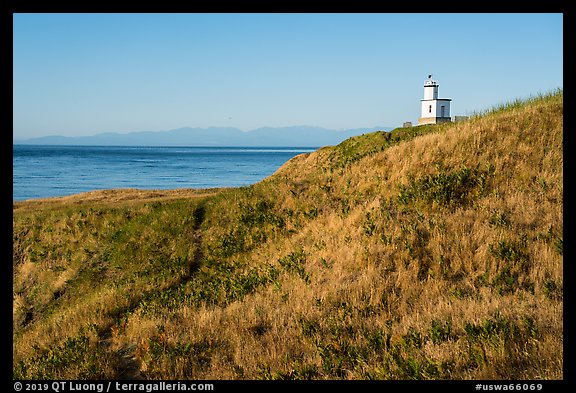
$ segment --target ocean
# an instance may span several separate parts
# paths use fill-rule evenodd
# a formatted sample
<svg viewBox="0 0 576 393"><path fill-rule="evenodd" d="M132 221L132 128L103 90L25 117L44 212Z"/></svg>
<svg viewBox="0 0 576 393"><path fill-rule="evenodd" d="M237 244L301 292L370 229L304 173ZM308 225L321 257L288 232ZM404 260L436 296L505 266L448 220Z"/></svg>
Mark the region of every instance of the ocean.
<svg viewBox="0 0 576 393"><path fill-rule="evenodd" d="M157 189L231 187L246 186L257 182L271 175L283 164L296 155L313 151L315 148L225 147L145 147L123 146L80 146L13 145L13 201L69 195L87 191L118 188Z"/></svg>

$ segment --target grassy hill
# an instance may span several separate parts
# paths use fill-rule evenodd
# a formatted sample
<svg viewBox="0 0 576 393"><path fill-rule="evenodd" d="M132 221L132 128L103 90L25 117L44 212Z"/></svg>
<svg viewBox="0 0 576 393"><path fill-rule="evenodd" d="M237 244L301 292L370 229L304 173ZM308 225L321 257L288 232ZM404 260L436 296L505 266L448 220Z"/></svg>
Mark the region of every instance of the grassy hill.
<svg viewBox="0 0 576 393"><path fill-rule="evenodd" d="M563 92L557 92L504 105L460 123L404 128L354 137L336 146L294 157L272 176L253 186L235 189L154 191L124 190L91 192L70 197L14 203L13 229L13 378L112 379L563 379Z"/></svg>

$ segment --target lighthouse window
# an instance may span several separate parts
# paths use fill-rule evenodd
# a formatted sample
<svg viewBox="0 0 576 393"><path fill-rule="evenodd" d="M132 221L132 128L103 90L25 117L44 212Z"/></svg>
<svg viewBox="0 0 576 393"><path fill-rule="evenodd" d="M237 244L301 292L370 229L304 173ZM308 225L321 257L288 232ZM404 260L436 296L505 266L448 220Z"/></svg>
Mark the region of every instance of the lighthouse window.
<svg viewBox="0 0 576 393"><path fill-rule="evenodd" d="M429 105L429 113L433 112L432 111L432 105Z"/></svg>

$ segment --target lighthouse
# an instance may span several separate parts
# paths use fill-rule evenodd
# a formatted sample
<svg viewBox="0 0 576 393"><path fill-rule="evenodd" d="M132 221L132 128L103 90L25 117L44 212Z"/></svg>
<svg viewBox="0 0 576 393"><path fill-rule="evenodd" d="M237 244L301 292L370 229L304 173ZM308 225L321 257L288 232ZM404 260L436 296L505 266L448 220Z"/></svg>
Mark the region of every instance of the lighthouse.
<svg viewBox="0 0 576 393"><path fill-rule="evenodd" d="M421 101L421 116L418 120L418 125L429 124L434 124L444 122L451 122L450 111L450 105L451 99L442 99L438 98L438 89L439 85L438 82L432 79L432 75L429 75L424 84L424 97Z"/></svg>

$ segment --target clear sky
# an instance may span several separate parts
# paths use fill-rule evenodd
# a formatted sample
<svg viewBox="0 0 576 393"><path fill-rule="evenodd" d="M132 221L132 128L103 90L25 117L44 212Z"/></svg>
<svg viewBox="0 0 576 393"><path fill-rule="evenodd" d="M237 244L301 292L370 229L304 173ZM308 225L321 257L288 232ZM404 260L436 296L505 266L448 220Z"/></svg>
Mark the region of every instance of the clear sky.
<svg viewBox="0 0 576 393"><path fill-rule="evenodd" d="M106 132L157 131L185 127L229 126L249 130L265 126L309 125L335 129L346 129L377 126L399 127L404 121L418 122L424 80L431 74L439 83L439 98L452 98L451 115L464 115L512 100L563 87L563 15L534 13L504 14L227 14L13 14L13 137L19 139L49 135L79 136Z"/></svg>

